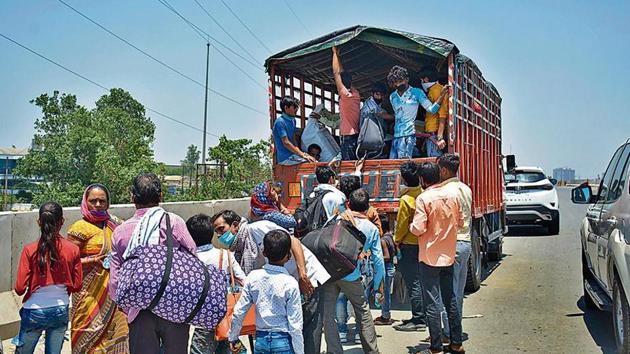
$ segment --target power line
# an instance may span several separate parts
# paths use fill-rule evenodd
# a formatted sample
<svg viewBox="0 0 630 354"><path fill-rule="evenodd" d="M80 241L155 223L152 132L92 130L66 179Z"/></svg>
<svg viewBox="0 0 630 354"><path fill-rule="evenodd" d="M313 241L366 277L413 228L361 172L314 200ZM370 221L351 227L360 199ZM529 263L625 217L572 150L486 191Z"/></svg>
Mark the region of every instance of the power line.
<svg viewBox="0 0 630 354"><path fill-rule="evenodd" d="M287 7L294 16L296 19L307 32L310 32L306 25L304 23L300 18L298 15L291 6L288 0L284 0L285 3Z"/></svg>
<svg viewBox="0 0 630 354"><path fill-rule="evenodd" d="M225 29L198 0L193 0L202 10L231 40L242 50L251 58L255 61L257 60L252 53L245 48L245 47L240 44L240 42L231 35L230 32Z"/></svg>
<svg viewBox="0 0 630 354"><path fill-rule="evenodd" d="M214 38L207 33L207 32L200 28L178 12L176 9L165 0L157 0L162 4L179 17L205 41L206 40L201 33L205 34L208 38L212 38L214 41ZM267 89L255 79L251 76L243 69L228 57L215 46L215 48L225 59L236 67L240 71L246 76L254 83L261 88L266 91ZM233 52L229 47L223 45L224 47Z"/></svg>
<svg viewBox="0 0 630 354"><path fill-rule="evenodd" d="M83 75L78 73L59 63L43 55L28 47L5 35L0 32L0 36L18 46L31 53L68 72L84 80L89 82L98 87L106 91L110 91L111 89L95 81L90 79ZM153 112L158 115L175 122L188 127L195 130L203 132L203 130L192 125L174 118L149 107L145 106L146 110ZM219 138L221 137L217 135L209 132L206 134Z"/></svg>
<svg viewBox="0 0 630 354"><path fill-rule="evenodd" d="M229 51L234 55L240 58L248 63L258 70L263 71L262 67L258 64L253 62L247 58L246 58L226 45L212 36L204 30L199 27L193 23L184 16L165 0L158 0L160 3L176 15L203 38L204 42L206 39L203 35L210 39L211 39ZM226 59L236 66L236 64L227 58Z"/></svg>
<svg viewBox="0 0 630 354"><path fill-rule="evenodd" d="M273 53L258 36L246 25L244 21L241 20L241 19L224 0L221 0L222 3L243 26L258 42L260 44L270 53Z"/></svg>
<svg viewBox="0 0 630 354"><path fill-rule="evenodd" d="M56 0L59 2L103 30L147 57L182 77L196 84L205 90L205 85L199 81L185 74L168 64L145 51L102 25L67 3L63 0ZM211 88L208 88L209 91L229 101L252 111L265 115L265 113L253 107L242 103Z"/></svg>

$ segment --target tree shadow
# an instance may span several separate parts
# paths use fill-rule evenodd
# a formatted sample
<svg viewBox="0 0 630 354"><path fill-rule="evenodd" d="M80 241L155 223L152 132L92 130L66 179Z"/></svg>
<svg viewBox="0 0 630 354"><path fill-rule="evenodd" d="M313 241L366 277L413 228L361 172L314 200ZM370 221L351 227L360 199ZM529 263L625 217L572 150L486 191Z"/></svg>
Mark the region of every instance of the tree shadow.
<svg viewBox="0 0 630 354"><path fill-rule="evenodd" d="M611 312L601 311L594 309L587 309L584 303L584 297L581 297L577 303L578 308L583 311L583 320L591 336L594 340L597 346L599 346L604 354L612 354L617 353L615 340L612 316ZM569 314L568 317L575 317L577 314Z"/></svg>

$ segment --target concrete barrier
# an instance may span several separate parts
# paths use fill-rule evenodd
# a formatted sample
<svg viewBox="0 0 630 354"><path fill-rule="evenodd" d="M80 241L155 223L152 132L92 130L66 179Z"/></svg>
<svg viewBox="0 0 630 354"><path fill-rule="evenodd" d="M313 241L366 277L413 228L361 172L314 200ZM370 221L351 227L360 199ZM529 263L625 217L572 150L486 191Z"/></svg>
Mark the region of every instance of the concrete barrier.
<svg viewBox="0 0 630 354"><path fill-rule="evenodd" d="M23 246L38 239L39 235L39 228L37 224L38 211L28 212L0 212L0 338L8 338L16 334L19 327L19 317L18 312L22 301L12 291ZM249 198L239 199L185 202L165 203L161 204L164 209L186 219L197 213L203 213L211 215L225 209L231 209L243 216L247 215L249 208ZM76 207L63 208L65 221L61 234L66 235L67 229L76 221L82 218L80 208ZM131 204L124 205L112 205L109 212L123 219L128 219L134 215L135 207Z"/></svg>

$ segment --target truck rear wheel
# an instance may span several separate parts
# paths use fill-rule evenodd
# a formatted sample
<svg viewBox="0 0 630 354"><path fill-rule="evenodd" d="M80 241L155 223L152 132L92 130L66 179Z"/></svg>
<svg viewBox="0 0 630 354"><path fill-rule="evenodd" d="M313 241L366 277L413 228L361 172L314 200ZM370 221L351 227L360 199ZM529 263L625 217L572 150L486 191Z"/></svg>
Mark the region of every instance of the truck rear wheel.
<svg viewBox="0 0 630 354"><path fill-rule="evenodd" d="M491 261L499 261L501 260L503 256L503 252L502 248L503 242L502 237L498 237L493 241L489 243L489 246L487 254L488 254L488 259Z"/></svg>
<svg viewBox="0 0 630 354"><path fill-rule="evenodd" d="M476 292L480 287L481 283L482 263L481 242L479 234L476 230L477 228L473 227L473 231L471 233L471 254L469 259L468 270L466 285L465 291L469 292Z"/></svg>

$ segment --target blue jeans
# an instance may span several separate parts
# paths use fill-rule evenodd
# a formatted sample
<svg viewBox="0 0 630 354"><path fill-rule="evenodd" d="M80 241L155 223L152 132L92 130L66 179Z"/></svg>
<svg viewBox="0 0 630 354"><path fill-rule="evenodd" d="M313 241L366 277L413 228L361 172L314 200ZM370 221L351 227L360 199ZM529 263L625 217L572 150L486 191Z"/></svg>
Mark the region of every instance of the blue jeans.
<svg viewBox="0 0 630 354"><path fill-rule="evenodd" d="M393 138L392 147L390 153L390 159L407 159L412 157L414 149L416 145L416 135L411 135L409 136Z"/></svg>
<svg viewBox="0 0 630 354"><path fill-rule="evenodd" d="M442 307L442 303L445 304L448 315L448 321L451 329L450 338L451 344L458 345L462 343L462 330L461 317L457 308L457 303L454 295L453 278L453 266L443 267L436 267L420 262L420 275L422 283L424 299L426 306L427 325L429 330L431 341L430 349L441 352L443 348L441 339L442 335L441 317Z"/></svg>
<svg viewBox="0 0 630 354"><path fill-rule="evenodd" d="M33 353L41 335L45 330L45 354L60 354L62 349L65 333L67 329L69 320L69 316L68 305L39 309L28 309L22 308L20 311L21 324L20 322L20 330L17 336L13 338L12 342L16 347L16 354L29 354Z"/></svg>
<svg viewBox="0 0 630 354"><path fill-rule="evenodd" d="M412 315L411 320L414 324L424 323L426 318L422 289L423 285L420 279L419 271L418 252L418 246L402 244L400 247L401 257L398 264L407 288L409 295Z"/></svg>
<svg viewBox="0 0 630 354"><path fill-rule="evenodd" d="M257 331L255 344L254 353L259 354L292 354L294 353L291 342L291 337L288 333L280 332Z"/></svg>
<svg viewBox="0 0 630 354"><path fill-rule="evenodd" d="M347 160L357 160L356 152L358 141L358 133L353 135L345 135L341 136L341 150L342 160L346 161Z"/></svg>
<svg viewBox="0 0 630 354"><path fill-rule="evenodd" d="M287 166L291 166L307 162L307 160L297 155L293 154L286 159L277 163L280 165Z"/></svg>
<svg viewBox="0 0 630 354"><path fill-rule="evenodd" d="M468 263L471 253L471 243L467 241L462 241L458 240L456 248L456 256L453 273L454 293L457 302L457 306L460 317L463 317L463 309L464 291L466 283L468 268ZM450 336L450 327L447 318L445 309L443 309L442 317L444 324L444 332L447 337Z"/></svg>
<svg viewBox="0 0 630 354"><path fill-rule="evenodd" d="M431 138L427 138L425 141L425 145L427 153L427 157L439 157L444 153L438 148L437 143L436 143L431 139L435 139L436 142L437 140L437 134L435 133L431 133Z"/></svg>
<svg viewBox="0 0 630 354"><path fill-rule="evenodd" d="M395 272L395 266L393 262L385 263L384 295L382 306L381 313L381 317L387 319L391 319L391 311L390 313L391 305L391 292L393 280Z"/></svg>
<svg viewBox="0 0 630 354"><path fill-rule="evenodd" d="M338 330L339 333L348 333L348 321L349 317L348 304L348 299L345 294L340 292L336 302L335 316Z"/></svg>

